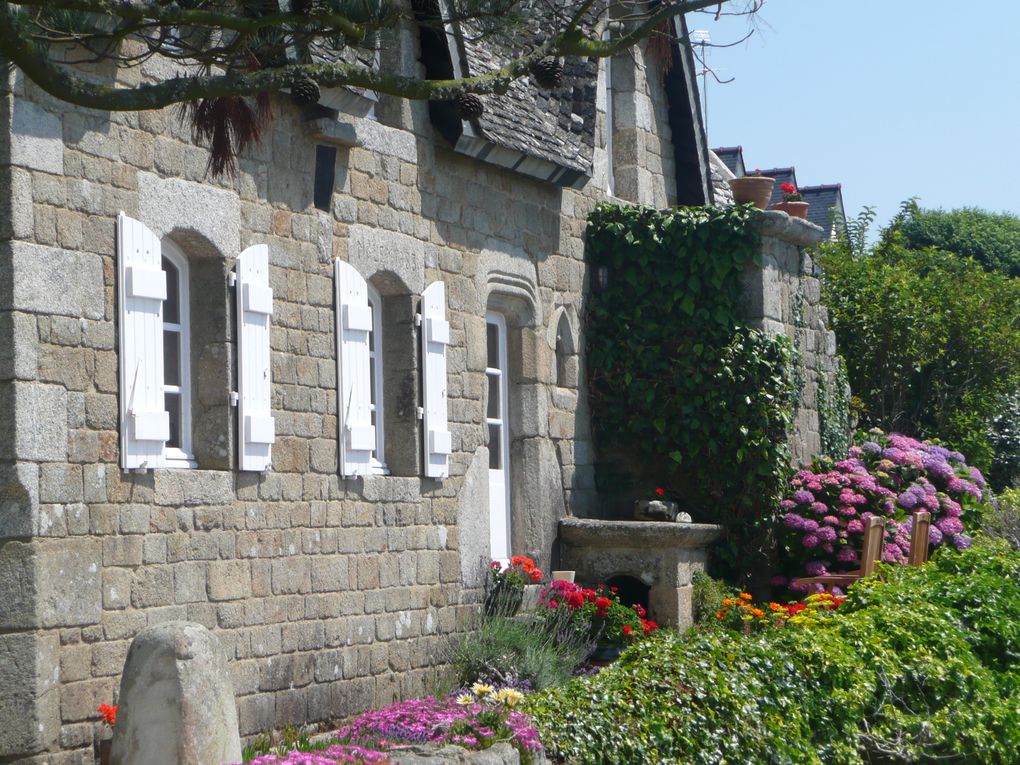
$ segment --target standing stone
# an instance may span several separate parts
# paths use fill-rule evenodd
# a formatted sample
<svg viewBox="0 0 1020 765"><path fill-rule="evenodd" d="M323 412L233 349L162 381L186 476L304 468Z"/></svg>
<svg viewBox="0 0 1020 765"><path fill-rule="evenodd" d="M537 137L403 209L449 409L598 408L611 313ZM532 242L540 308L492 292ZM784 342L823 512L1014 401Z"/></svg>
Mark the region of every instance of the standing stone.
<svg viewBox="0 0 1020 765"><path fill-rule="evenodd" d="M121 682L118 713L111 751L111 765L218 765L242 760L236 706L232 686L219 643L213 634L199 624L184 622L170 622L145 629L133 640L126 660Z"/></svg>

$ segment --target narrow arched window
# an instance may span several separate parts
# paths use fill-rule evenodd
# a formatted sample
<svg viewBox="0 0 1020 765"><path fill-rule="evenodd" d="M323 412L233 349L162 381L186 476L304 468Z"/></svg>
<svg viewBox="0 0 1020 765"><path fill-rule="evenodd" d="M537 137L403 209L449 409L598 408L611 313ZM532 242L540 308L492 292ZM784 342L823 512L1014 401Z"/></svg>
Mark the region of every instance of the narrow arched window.
<svg viewBox="0 0 1020 765"><path fill-rule="evenodd" d="M191 420L190 327L188 262L184 255L172 242L164 241L162 245L162 270L166 273L167 297L163 304L163 387L165 408L169 415L169 437L166 443L166 462L168 467L195 467L192 445Z"/></svg>
<svg viewBox="0 0 1020 765"><path fill-rule="evenodd" d="M385 459L385 423L383 389L383 348L382 323L383 302L380 293L372 284L367 283L367 298L372 314L372 329L369 333L368 342L369 346L370 402L371 423L375 430L375 447L371 460L371 472L378 474L388 474Z"/></svg>

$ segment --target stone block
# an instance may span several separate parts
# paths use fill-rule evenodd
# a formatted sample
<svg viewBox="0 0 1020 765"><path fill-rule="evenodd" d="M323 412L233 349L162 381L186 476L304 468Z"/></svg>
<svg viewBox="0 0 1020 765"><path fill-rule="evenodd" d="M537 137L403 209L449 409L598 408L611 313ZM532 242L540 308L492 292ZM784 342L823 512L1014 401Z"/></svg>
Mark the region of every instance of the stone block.
<svg viewBox="0 0 1020 765"><path fill-rule="evenodd" d="M14 382L13 387L14 401L14 417L13 427L4 427L4 432L13 433L13 439L7 438L0 440L0 457L4 456L6 442L8 452L13 446L12 458L35 461L60 461L66 458L68 441L67 418L67 394L63 387L36 383ZM0 424L7 424L2 422L3 415L0 411Z"/></svg>
<svg viewBox="0 0 1020 765"><path fill-rule="evenodd" d="M12 293L12 309L46 315L59 315L92 319L104 319L106 291L104 287L102 259L97 255L84 252L75 252L18 241L9 243Z"/></svg>
<svg viewBox="0 0 1020 765"><path fill-rule="evenodd" d="M59 463L43 464L40 468L40 501L50 503L82 502L83 496L82 466Z"/></svg>
<svg viewBox="0 0 1020 765"><path fill-rule="evenodd" d="M37 562L38 567L37 592L37 605L41 627L53 627L98 624L102 614L101 572L103 556L100 541L86 538L75 538L66 540L48 540L38 543Z"/></svg>
<svg viewBox="0 0 1020 765"><path fill-rule="evenodd" d="M251 592L251 573L248 561L214 561L210 563L207 572L207 591L209 599L213 601L225 601L234 600L250 596Z"/></svg>
<svg viewBox="0 0 1020 765"><path fill-rule="evenodd" d="M0 464L0 539L32 536L37 531L39 507L39 466L31 463Z"/></svg>
<svg viewBox="0 0 1020 765"><path fill-rule="evenodd" d="M43 635L22 632L0 635L0 677L4 678L4 691L0 698L0 752L11 761L23 761L22 757L48 749L57 742L61 723L59 679L59 637L53 633Z"/></svg>
<svg viewBox="0 0 1020 765"><path fill-rule="evenodd" d="M197 251L222 258L235 255L241 250L240 229L240 204L236 193L207 184L173 178L162 178L150 172L138 172L138 211L140 219L161 238L173 233L175 239L186 246L191 238ZM159 142L157 141L157 165L160 160ZM216 253L209 252L209 242L216 249ZM194 214L201 209L202 215Z"/></svg>
<svg viewBox="0 0 1020 765"><path fill-rule="evenodd" d="M16 379L29 380L36 379L38 371L38 336L35 315L17 312L2 312L0 316L0 379Z"/></svg>
<svg viewBox="0 0 1020 765"><path fill-rule="evenodd" d="M149 765L200 765L240 761L241 755L237 709L230 677L219 642L213 634L200 625L186 622L171 622L143 630L132 642L124 668L119 697L121 709L114 731L110 765L132 765L143 762Z"/></svg>
<svg viewBox="0 0 1020 765"><path fill-rule="evenodd" d="M0 544L0 630L13 630L30 628L38 626L37 610L38 608L36 546L18 541L9 541Z"/></svg>
<svg viewBox="0 0 1020 765"><path fill-rule="evenodd" d="M48 111L38 104L19 98L13 101L11 120L10 151L10 164L62 176L64 170L64 152L63 129L60 115Z"/></svg>
<svg viewBox="0 0 1020 765"><path fill-rule="evenodd" d="M185 506L230 504L234 498L233 474L229 471L179 470L164 469L154 471L155 491L155 502L160 505Z"/></svg>

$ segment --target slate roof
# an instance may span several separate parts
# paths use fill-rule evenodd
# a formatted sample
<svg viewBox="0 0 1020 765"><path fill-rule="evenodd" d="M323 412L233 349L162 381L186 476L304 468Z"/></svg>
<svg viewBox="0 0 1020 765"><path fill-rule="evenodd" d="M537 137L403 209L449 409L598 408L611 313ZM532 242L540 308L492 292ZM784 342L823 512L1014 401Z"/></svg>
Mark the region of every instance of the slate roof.
<svg viewBox="0 0 1020 765"><path fill-rule="evenodd" d="M722 147L713 149L714 153L718 156L730 171L738 178L746 174L742 152L742 146L736 146L734 147Z"/></svg>
<svg viewBox="0 0 1020 765"><path fill-rule="evenodd" d="M821 227L825 232L827 237L831 238L833 231L833 216L832 212L835 208L837 220L845 215L841 191L841 184L827 184L799 188L805 201L809 202L810 206L807 213L807 217L809 221Z"/></svg>
<svg viewBox="0 0 1020 765"><path fill-rule="evenodd" d="M540 89L530 76L513 81L507 93L481 96L485 109L476 124L482 135L499 146L550 162L587 176L591 175L595 134L598 59L565 59L561 86L553 90ZM463 75L479 75L499 68L510 61L510 57L501 49L468 39L468 34L462 37L466 70Z"/></svg>

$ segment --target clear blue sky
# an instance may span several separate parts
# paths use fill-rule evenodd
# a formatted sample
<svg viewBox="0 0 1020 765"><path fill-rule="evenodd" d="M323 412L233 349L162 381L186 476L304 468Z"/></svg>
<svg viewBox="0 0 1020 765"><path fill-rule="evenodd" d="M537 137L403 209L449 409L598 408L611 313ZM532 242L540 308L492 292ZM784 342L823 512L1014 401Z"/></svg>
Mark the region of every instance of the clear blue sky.
<svg viewBox="0 0 1020 765"><path fill-rule="evenodd" d="M741 145L748 168L794 165L800 184L841 183L848 216L854 216L865 204L878 207L877 223L885 226L903 200L917 195L922 206L950 209L967 205L1020 214L1020 53L1020 1L992 0L973 4L951 0L766 0L750 40L735 47L708 49L708 63L724 79L735 77L731 84L707 83L709 146ZM689 28L709 30L713 43L732 43L748 31L748 20L689 14ZM723 7L739 8L746 0L735 0Z"/></svg>

